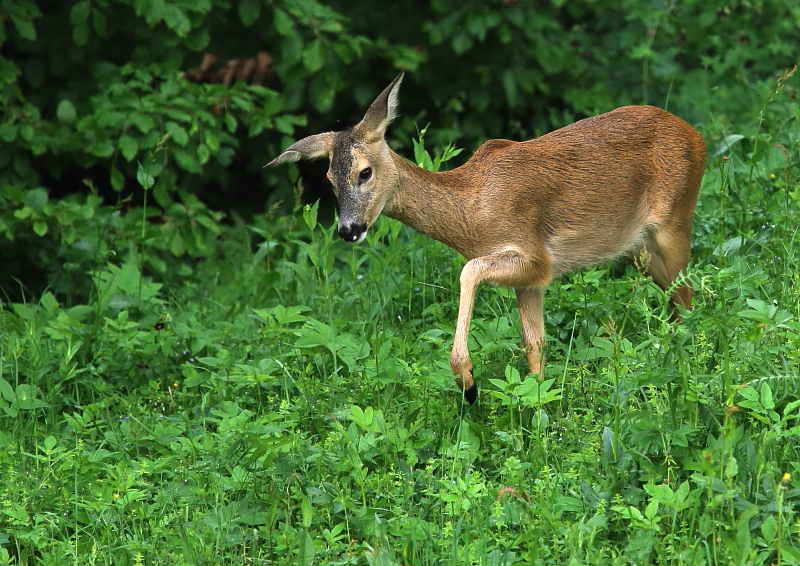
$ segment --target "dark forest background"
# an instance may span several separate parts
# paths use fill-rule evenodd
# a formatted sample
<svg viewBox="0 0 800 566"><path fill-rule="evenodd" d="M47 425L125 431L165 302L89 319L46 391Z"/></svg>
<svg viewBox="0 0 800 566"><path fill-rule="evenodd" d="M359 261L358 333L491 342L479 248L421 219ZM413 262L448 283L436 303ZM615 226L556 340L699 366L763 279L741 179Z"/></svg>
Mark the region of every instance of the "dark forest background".
<svg viewBox="0 0 800 566"><path fill-rule="evenodd" d="M1 285L7 296L20 297L20 285L36 292L47 286L65 295L78 291L71 276L85 272L93 225L89 218L108 217L107 205L120 214L163 224L153 246L167 253L149 264L162 273L174 258L202 255L220 219L289 212L295 202L296 169L261 167L299 136L353 125L370 102L401 69L408 71L401 95L401 116L390 131L401 153L428 123L426 142L436 148L452 143L471 151L487 138L526 139L624 104L652 104L666 108L700 128L711 141L722 139L759 105L781 71L794 64L800 42L800 7L787 0L732 1L728 2L608 0L568 2L563 0L421 1L401 0L383 3L330 0L83 0L78 2L6 0L0 4L0 239ZM333 199L323 179L325 163L304 166L305 203L321 198L329 216Z"/></svg>

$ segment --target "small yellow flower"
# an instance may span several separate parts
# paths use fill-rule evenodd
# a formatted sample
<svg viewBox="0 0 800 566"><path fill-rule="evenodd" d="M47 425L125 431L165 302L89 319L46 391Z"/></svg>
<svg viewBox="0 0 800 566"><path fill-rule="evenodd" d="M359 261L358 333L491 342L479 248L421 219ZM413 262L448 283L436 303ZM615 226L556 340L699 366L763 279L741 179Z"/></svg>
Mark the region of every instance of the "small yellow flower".
<svg viewBox="0 0 800 566"><path fill-rule="evenodd" d="M790 480L791 482L791 474L788 472L787 472L783 474L781 482L784 483L788 483Z"/></svg>
<svg viewBox="0 0 800 566"><path fill-rule="evenodd" d="M117 499L121 496L117 493L114 493L113 496L114 499Z"/></svg>
<svg viewBox="0 0 800 566"><path fill-rule="evenodd" d="M179 384L176 382L174 382L173 385L174 388L177 388Z"/></svg>
<svg viewBox="0 0 800 566"><path fill-rule="evenodd" d="M773 173L772 173L768 175L770 179L775 179L776 177L777 176Z"/></svg>

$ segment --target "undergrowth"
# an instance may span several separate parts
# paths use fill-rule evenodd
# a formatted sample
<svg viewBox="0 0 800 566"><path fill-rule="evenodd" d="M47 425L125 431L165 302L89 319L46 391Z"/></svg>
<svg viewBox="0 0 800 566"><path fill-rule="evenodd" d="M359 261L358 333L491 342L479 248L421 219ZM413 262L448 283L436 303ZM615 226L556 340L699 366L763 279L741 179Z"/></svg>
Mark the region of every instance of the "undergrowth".
<svg viewBox="0 0 800 566"><path fill-rule="evenodd" d="M69 300L58 290L1 305L0 327L0 562L15 564L367 564L371 565L649 564L671 565L800 564L800 525L796 511L800 490L800 379L800 188L800 108L791 97L773 94L755 123L732 130L724 122L707 127L710 159L695 220L694 259L687 275L696 291L696 306L679 326L670 322L664 292L631 266L607 265L562 278L546 294L548 361L544 381L526 380L513 292L484 288L478 295L470 343L481 393L473 408L461 401L447 363L457 311L458 276L463 262L454 252L388 219L381 219L360 247L337 241L333 227L319 224L315 205L294 214L219 227L198 204L187 201L159 226L141 210L122 215L87 198L71 220L53 219L69 248L64 272L82 270L84 300ZM169 221L192 248L192 260L169 254ZM431 167L443 163L426 152L419 141L416 160Z"/></svg>

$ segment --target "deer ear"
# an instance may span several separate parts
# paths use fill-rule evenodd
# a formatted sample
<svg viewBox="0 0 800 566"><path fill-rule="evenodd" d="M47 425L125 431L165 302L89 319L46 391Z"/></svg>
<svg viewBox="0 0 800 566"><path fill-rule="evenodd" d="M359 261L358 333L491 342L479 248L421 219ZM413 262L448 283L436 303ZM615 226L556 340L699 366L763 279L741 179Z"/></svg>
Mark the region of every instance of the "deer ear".
<svg viewBox="0 0 800 566"><path fill-rule="evenodd" d="M328 156L333 145L335 133L330 132L310 136L300 140L289 147L276 158L267 164L265 167L283 163L292 162L302 159L312 159Z"/></svg>
<svg viewBox="0 0 800 566"><path fill-rule="evenodd" d="M361 122L354 127L354 133L358 136L367 141L376 141L383 138L387 127L391 121L395 118L398 105L398 96L399 88L405 73L400 73L392 82L376 99L369 108Z"/></svg>

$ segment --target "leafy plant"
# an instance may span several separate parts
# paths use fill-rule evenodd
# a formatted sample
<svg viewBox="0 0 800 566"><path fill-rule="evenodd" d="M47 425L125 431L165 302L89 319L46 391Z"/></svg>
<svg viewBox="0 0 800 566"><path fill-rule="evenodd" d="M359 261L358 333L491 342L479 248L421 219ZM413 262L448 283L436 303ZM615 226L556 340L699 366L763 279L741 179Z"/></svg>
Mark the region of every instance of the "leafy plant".
<svg viewBox="0 0 800 566"><path fill-rule="evenodd" d="M617 5L554 3L533 11L524 1L471 6L435 2L412 15L432 15L421 30L403 2L385 6L398 25L369 28L375 7L357 4L103 1L57 5L2 1L0 85L4 116L0 131L0 247L4 273L0 333L0 562L15 564L313 564L800 564L798 535L800 290L798 239L798 107L791 75L762 89L760 67L781 57L796 11L777 2L719 7L692 3L664 6ZM221 215L205 196L246 159L256 163L301 128L306 113L348 113L339 91L360 104L374 96L374 61L419 68L411 112L399 125L400 139L413 135L413 121L459 127L464 147L495 129L523 134L620 100L609 85L635 86L652 101L666 94L679 109L711 80L719 103L704 126L711 157L696 215L692 266L686 276L696 289L696 304L680 325L670 324L665 293L633 267L610 265L562 278L548 290L546 380L525 380L512 292L487 289L476 301L472 335L481 396L473 408L460 403L446 357L453 339L460 257L390 219L380 219L359 248L340 242L320 206L286 202L294 210ZM178 76L201 51L237 54L234 44L251 42L245 29L272 47L278 84L193 85ZM435 171L458 160L453 131L424 128L411 145L415 162ZM746 121L737 117L744 87L764 95ZM582 51L611 62L612 43L627 54L617 65L594 64ZM263 144L245 143L260 127L266 132ZM552 115L531 110L558 98ZM420 36L437 40L423 50L412 47ZM743 22L763 22L764 28L744 31Z"/></svg>

